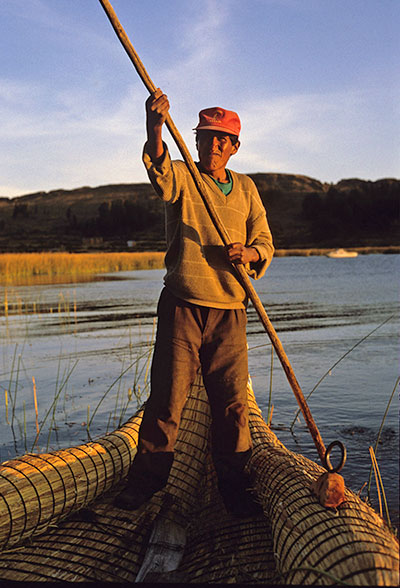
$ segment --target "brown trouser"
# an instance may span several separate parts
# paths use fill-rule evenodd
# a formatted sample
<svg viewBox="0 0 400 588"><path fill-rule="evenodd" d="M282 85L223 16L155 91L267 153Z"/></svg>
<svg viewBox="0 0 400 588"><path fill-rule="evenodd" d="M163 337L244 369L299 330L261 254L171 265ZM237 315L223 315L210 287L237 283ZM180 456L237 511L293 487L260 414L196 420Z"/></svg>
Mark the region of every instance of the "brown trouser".
<svg viewBox="0 0 400 588"><path fill-rule="evenodd" d="M179 428L182 410L190 387L200 366L210 405L212 417L212 455L217 474L220 491L228 501L236 495L240 503L247 495L243 489L247 483L243 478L243 470L251 454L251 439L248 422L247 387L248 371L246 329L247 318L245 309L225 310L197 306L177 298L165 287L161 294L158 306L158 326L151 372L151 393L145 409L139 433L138 451L129 472L129 489L145 500L166 484L173 460L173 452Z"/></svg>
<svg viewBox="0 0 400 588"><path fill-rule="evenodd" d="M158 306L158 326L151 372L151 393L145 408L142 424L140 429L138 453L173 452L179 428L182 410L190 387L200 366L212 413L212 448L214 454L228 454L247 451L252 447L248 423L247 388L248 371L246 329L246 309L226 310L197 306L176 297L165 287L161 294Z"/></svg>

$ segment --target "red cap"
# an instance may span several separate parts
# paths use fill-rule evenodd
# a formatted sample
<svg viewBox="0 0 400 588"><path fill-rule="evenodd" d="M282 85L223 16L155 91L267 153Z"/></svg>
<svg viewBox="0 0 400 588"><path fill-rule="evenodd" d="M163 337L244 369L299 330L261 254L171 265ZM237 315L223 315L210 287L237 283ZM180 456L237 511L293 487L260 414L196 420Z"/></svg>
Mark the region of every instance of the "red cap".
<svg viewBox="0 0 400 588"><path fill-rule="evenodd" d="M199 122L197 126L194 130L216 130L239 136L241 125L239 117L235 112L226 110L219 107L213 107L207 109L201 110L199 114Z"/></svg>

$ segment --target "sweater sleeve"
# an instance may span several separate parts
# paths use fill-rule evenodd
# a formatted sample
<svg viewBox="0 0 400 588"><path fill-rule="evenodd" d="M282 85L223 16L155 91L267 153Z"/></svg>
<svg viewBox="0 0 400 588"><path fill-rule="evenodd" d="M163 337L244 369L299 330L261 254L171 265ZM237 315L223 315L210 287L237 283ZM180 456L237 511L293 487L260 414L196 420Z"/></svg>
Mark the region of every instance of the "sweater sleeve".
<svg viewBox="0 0 400 588"><path fill-rule="evenodd" d="M147 150L147 142L144 146L142 159L146 169L150 181L158 196L166 203L174 203L180 196L181 191L179 179L171 160L167 145L163 141L164 149L164 154L156 161L152 160Z"/></svg>
<svg viewBox="0 0 400 588"><path fill-rule="evenodd" d="M252 262L245 265L248 275L254 279L258 279L262 277L272 260L274 252L274 248L272 236L267 219L266 211L254 182L248 177L251 188L251 203L249 216L247 220L247 247L253 247L258 251L260 258L257 262Z"/></svg>

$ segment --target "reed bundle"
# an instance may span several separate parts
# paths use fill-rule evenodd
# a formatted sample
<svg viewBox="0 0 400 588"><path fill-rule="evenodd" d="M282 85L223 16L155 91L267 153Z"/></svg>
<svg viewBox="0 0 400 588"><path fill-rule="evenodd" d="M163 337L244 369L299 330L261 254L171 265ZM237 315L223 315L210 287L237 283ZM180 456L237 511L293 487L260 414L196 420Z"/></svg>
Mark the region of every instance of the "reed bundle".
<svg viewBox="0 0 400 588"><path fill-rule="evenodd" d="M43 533L48 528L75 511L83 508L117 483L127 471L136 451L138 431L142 413L141 411L120 429L96 441L68 449L40 454L27 454L20 458L3 462L0 467L0 548L4 550L33 536Z"/></svg>
<svg viewBox="0 0 400 588"><path fill-rule="evenodd" d="M397 586L399 581L399 547L397 539L389 530L384 520L352 491L346 489L346 501L337 509L323 508L310 491L311 483L324 473L323 468L305 457L290 451L280 443L264 422L255 400L249 400L255 414L251 421L254 449L250 466L256 478L256 491L270 520L278 569L287 584L306 584L331 585L337 583L368 586L382 585Z"/></svg>
<svg viewBox="0 0 400 588"><path fill-rule="evenodd" d="M113 495L120 489L135 451L140 413L115 433L90 444L66 451L70 461L62 476L45 477L35 471L55 459L66 459L64 451L39 456L6 462L0 469L0 492L8 506L8 531L2 542L19 546L0 553L1 578L26 581L45 580L82 581L135 581L142 565L152 528L156 520L177 521L186 531L186 547L179 569L155 581L185 583L257 583L381 585L398 585L398 544L380 517L350 491L346 490L347 502L337 511L322 508L310 490L310 483L321 474L322 468L311 461L287 450L264 422L249 384L250 417L254 451L249 467L254 476L257 495L263 506L265 516L237 520L226 513L217 489L215 473L210 455L209 438L210 412L203 386L200 380L193 386L184 410L173 466L167 486L136 512L129 513L116 509L112 504ZM120 448L106 468L104 462L116 442ZM66 488L75 489L76 499L66 499ZM10 463L14 465L13 488L9 487ZM44 514L38 514L38 494L42 497ZM96 457L93 450L97 444L104 449ZM85 467L74 462L81 462L83 451L86 455ZM32 540L21 544L20 540L30 535ZM30 488L28 493L26 478L29 469ZM67 470L75 473L70 479ZM46 529L46 534L35 536Z"/></svg>

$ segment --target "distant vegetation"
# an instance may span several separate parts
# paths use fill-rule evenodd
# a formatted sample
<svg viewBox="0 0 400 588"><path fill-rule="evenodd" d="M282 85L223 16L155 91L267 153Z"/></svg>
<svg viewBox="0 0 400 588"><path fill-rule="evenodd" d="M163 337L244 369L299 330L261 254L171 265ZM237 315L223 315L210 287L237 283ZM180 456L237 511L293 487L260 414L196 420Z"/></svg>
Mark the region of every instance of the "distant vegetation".
<svg viewBox="0 0 400 588"><path fill-rule="evenodd" d="M52 279L58 276L67 276L76 277L89 276L95 274L145 269L159 269L163 268L164 252L134 253L121 252L117 253L84 253L78 254L50 252L44 253L5 253L0 256L0 283L4 284L30 281L29 278L43 277Z"/></svg>
<svg viewBox="0 0 400 588"><path fill-rule="evenodd" d="M12 199L0 197L0 252L68 251L72 252L95 251L161 251L165 250L163 205L156 196L149 184L120 184L93 188L85 187L74 190L58 190L25 195ZM251 175L258 188L267 212L276 248L283 249L382 246L398 245L400 180L384 179L373 182L355 179L343 180L335 184L328 184L300 175L259 173Z"/></svg>
<svg viewBox="0 0 400 588"><path fill-rule="evenodd" d="M316 194L307 195L303 203L304 217L309 220L313 238L317 241L339 237L342 243L348 240L348 235L352 233L356 239L364 239L367 234L376 239L378 235L383 235L387 232L391 235L391 229L398 229L399 213L399 185L389 181L357 183L344 181L335 186L331 186L324 195Z"/></svg>

